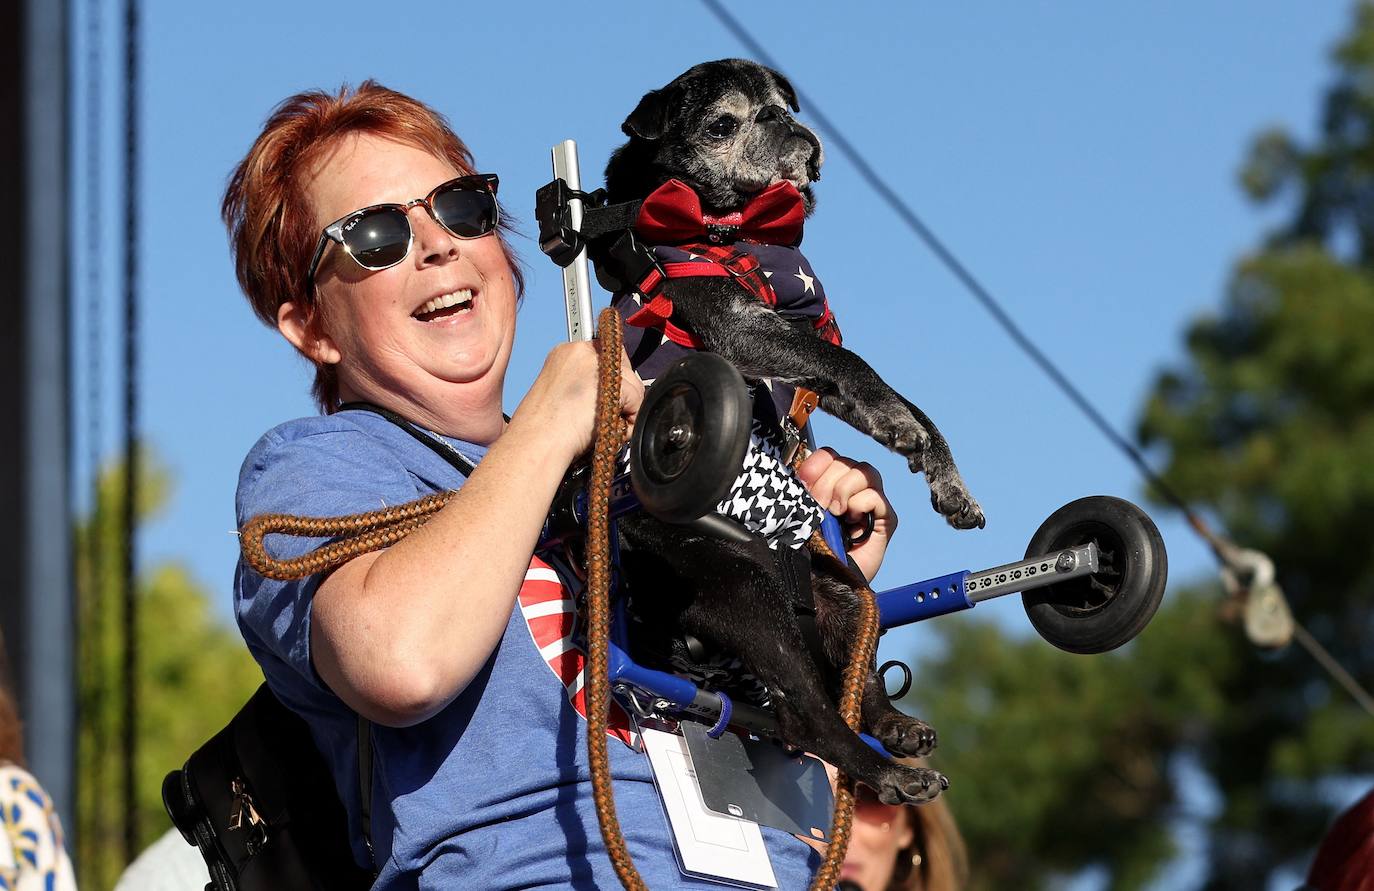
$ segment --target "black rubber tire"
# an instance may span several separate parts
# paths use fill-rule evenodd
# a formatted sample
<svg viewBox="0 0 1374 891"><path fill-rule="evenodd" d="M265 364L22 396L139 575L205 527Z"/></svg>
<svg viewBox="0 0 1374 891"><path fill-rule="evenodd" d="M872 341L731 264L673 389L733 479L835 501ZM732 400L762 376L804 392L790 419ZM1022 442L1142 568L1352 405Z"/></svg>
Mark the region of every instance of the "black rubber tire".
<svg viewBox="0 0 1374 891"><path fill-rule="evenodd" d="M709 513L726 494L741 470L750 435L753 411L748 389L741 375L728 361L715 354L702 352L683 357L658 378L646 393L637 418L631 443L630 460L632 486L643 508L666 522L685 523ZM678 445L669 440L669 431L676 426L686 431L687 441Z"/></svg>
<svg viewBox="0 0 1374 891"><path fill-rule="evenodd" d="M1161 535L1152 520L1135 504L1110 496L1090 496L1072 502L1056 510L1033 535L1026 552L1028 558L1095 541L1099 547L1100 572L1023 593L1023 604L1030 621L1042 638L1060 649L1076 654L1094 654L1110 651L1133 639L1149 624L1162 600L1167 580L1167 554Z"/></svg>

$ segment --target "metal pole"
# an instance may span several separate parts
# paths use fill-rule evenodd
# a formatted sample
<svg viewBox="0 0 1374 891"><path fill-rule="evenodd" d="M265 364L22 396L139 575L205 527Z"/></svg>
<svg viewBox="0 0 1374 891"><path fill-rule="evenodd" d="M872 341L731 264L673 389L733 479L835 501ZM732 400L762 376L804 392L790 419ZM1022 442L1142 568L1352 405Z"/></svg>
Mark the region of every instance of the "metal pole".
<svg viewBox="0 0 1374 891"><path fill-rule="evenodd" d="M75 730L74 620L68 480L68 374L67 331L69 288L67 129L67 3L63 0L24 0L0 6L0 99L11 112L11 126L0 128L0 163L17 174L1 178L0 203L15 210L0 221L0 243L6 244L11 264L3 275L3 308L0 312L0 373L9 384L11 432L0 449L0 496L11 508L0 523L0 561L13 568L13 584L0 598L0 619L12 661L15 692L23 719L29 768L44 786L65 823L72 822Z"/></svg>
<svg viewBox="0 0 1374 891"><path fill-rule="evenodd" d="M122 685L124 690L123 741L123 800L127 803L124 833L125 862L131 862L140 851L137 800L138 633L136 583L136 509L139 484L139 458L136 438L138 409L137 294L138 268L138 102L139 80L138 37L138 0L126 0L125 45L125 103L124 324L124 438L123 535Z"/></svg>

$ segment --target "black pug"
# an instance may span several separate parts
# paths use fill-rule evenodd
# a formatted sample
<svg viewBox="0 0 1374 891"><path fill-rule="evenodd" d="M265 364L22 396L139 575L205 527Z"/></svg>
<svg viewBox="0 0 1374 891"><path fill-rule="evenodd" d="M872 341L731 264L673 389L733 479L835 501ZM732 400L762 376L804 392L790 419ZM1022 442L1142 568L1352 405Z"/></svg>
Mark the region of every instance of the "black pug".
<svg viewBox="0 0 1374 891"><path fill-rule="evenodd" d="M754 386L756 403L777 403L755 417L781 423L797 386L819 394L819 407L906 457L912 472L925 471L935 509L957 528L982 527L984 516L962 481L943 437L923 413L888 386L866 362L842 346L815 276L797 250L801 220L815 207L811 183L819 177L823 154L819 138L790 114L799 110L794 89L779 73L752 62L737 59L703 63L643 98L621 127L630 140L615 152L606 169L606 189L611 203L637 201L667 189L676 205L699 203L705 226L698 233L647 224L651 205L643 205L635 230L647 240L666 235L674 247L654 249L666 267L709 262L712 247L743 251L761 262L761 280L776 288L778 306L770 306L722 272L668 278L654 302L660 315L645 320L645 296L622 292L615 303L629 319L626 345L641 376L652 378L675 343L708 350L727 358ZM678 628L737 657L765 687L783 739L832 763L892 804L929 801L948 784L936 771L895 764L866 746L837 715L838 689L857 621L857 579L850 568L790 547L770 547L760 535L749 545L700 535L641 514L621 521L624 577L642 629ZM893 708L871 664L862 709L862 727L894 753L914 756L928 754L936 740L931 727ZM812 578L816 629L822 654L811 659L789 588L808 572ZM783 279L810 309L783 306ZM750 223L760 200L769 206L756 234ZM787 459L784 447L773 449L775 469ZM761 244L769 234L782 237L783 244ZM819 520L819 505L802 493ZM799 537L804 540L813 526L807 520ZM762 437L776 446L782 437Z"/></svg>

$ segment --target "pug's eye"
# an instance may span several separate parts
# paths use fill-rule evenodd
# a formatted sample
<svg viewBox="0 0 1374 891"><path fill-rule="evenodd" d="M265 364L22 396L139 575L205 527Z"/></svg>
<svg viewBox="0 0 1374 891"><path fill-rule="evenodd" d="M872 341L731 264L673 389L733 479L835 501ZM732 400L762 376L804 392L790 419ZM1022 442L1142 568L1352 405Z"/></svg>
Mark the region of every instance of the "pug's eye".
<svg viewBox="0 0 1374 891"><path fill-rule="evenodd" d="M724 139L729 137L734 134L738 126L736 119L728 115L722 115L710 124L707 128L707 135L714 139Z"/></svg>

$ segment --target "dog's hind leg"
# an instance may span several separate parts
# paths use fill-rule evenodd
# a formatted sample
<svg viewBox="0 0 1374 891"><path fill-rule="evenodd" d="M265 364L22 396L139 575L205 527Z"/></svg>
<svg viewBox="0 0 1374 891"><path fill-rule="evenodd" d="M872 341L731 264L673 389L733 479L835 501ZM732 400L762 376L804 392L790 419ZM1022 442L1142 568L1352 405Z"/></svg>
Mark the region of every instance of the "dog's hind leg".
<svg viewBox="0 0 1374 891"><path fill-rule="evenodd" d="M858 594L848 579L835 572L828 559L818 557L813 560L813 579L819 635L828 661L827 674L837 679L849 662L852 641L857 637ZM893 754L907 756L926 756L935 748L937 737L934 728L925 722L902 712L892 705L881 678L876 672L876 659L869 664L861 710L861 721L864 731L878 740Z"/></svg>
<svg viewBox="0 0 1374 891"><path fill-rule="evenodd" d="M627 571L633 570L632 588L651 597L654 562L691 584L696 593L676 616L685 631L739 656L748 670L768 687L783 741L814 754L872 788L887 803L917 803L933 799L948 783L935 771L895 764L869 747L845 725L814 661L805 656L806 648L777 560L760 539L745 546L686 534L641 516L621 526L638 555L624 561Z"/></svg>

